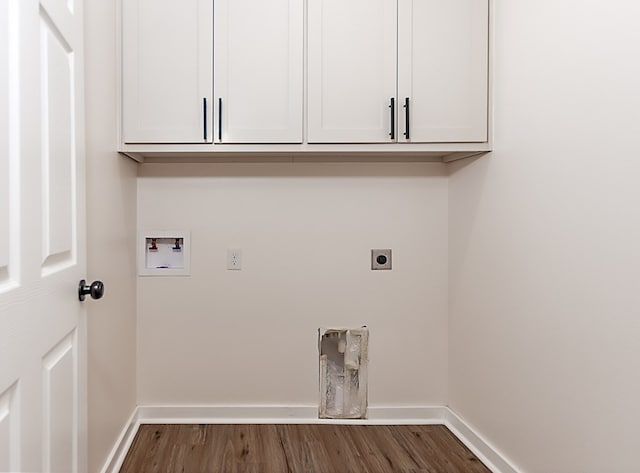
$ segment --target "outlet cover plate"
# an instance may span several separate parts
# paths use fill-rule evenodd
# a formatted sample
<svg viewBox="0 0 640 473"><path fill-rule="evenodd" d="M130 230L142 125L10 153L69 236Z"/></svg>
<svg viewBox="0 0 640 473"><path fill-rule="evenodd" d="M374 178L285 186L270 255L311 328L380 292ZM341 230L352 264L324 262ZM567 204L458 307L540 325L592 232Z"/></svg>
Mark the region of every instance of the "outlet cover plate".
<svg viewBox="0 0 640 473"><path fill-rule="evenodd" d="M371 270L392 270L392 249L371 249Z"/></svg>

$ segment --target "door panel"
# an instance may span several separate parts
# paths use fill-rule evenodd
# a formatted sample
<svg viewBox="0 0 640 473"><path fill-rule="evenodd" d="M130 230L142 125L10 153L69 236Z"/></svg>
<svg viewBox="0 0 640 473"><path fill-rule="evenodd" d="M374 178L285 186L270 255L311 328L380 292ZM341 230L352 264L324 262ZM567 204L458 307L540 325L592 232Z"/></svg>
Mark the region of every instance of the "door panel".
<svg viewBox="0 0 640 473"><path fill-rule="evenodd" d="M390 142L390 99L396 96L396 40L397 17L395 0L309 0L308 17L308 141L317 143L326 142Z"/></svg>
<svg viewBox="0 0 640 473"><path fill-rule="evenodd" d="M488 80L488 0L399 0L399 37L398 47L399 101L403 104L406 97L410 98L410 142L487 142ZM403 134L406 126L403 110L399 108L400 141L407 141Z"/></svg>
<svg viewBox="0 0 640 473"><path fill-rule="evenodd" d="M60 0L40 0L40 6L39 11L42 19L50 24L52 31L59 35L60 41L69 44L68 48L70 52L73 48L69 45L74 43L74 15L67 2Z"/></svg>
<svg viewBox="0 0 640 473"><path fill-rule="evenodd" d="M77 473L76 453L77 445L76 438L77 434L74 420L77 416L76 408L77 404L74 399L77 388L77 365L75 345L75 332L66 337L43 358L43 376L44 410L43 414L44 428L44 443L43 447L44 471L55 473Z"/></svg>
<svg viewBox="0 0 640 473"><path fill-rule="evenodd" d="M74 141L75 120L73 106L73 86L74 68L72 51L70 46L48 17L44 13L41 22L41 92L42 172L43 190L42 194L43 220L42 249L43 255L43 276L73 263L73 228L74 188L72 180L75 166Z"/></svg>
<svg viewBox="0 0 640 473"><path fill-rule="evenodd" d="M0 5L0 148L0 156L10 156L9 128L10 118L9 99L10 95L9 82L9 50L10 46L8 14L8 2L2 1ZM10 233L9 194L10 190L9 167L9 159L0 159L0 286L8 279L9 263L9 237Z"/></svg>
<svg viewBox="0 0 640 473"><path fill-rule="evenodd" d="M15 68L15 61L17 57L15 31L15 25L12 20L16 8L14 1L1 1L0 6L0 156L4 157L0 161L0 293L7 289L12 276L11 259L13 245L15 241L11 234L15 229L12 208L14 201L11 196L15 189L16 182L11 177L11 172L15 167L16 163L14 150L15 146L15 124L17 120L15 102L16 91Z"/></svg>
<svg viewBox="0 0 640 473"><path fill-rule="evenodd" d="M17 472L20 468L20 439L18 427L18 420L19 414L17 406L17 384L14 384L3 393L0 394L0 471L4 472L13 471Z"/></svg>
<svg viewBox="0 0 640 473"><path fill-rule="evenodd" d="M8 280L9 276L10 240L10 232L11 228L10 219L10 205L9 194L10 190L9 167L9 159L2 159L0 162L0 292L4 282L5 284ZM0 136L0 141L2 148L7 148L8 138L5 136ZM6 110L0 100L0 113L4 114ZM8 155L8 151L3 149L2 155Z"/></svg>
<svg viewBox="0 0 640 473"><path fill-rule="evenodd" d="M214 115L216 141L226 143L302 143L303 88L303 3L298 0L221 0L214 3L214 49L214 97L222 99L222 124L218 122L218 113ZM217 128L221 125L221 140Z"/></svg>
<svg viewBox="0 0 640 473"><path fill-rule="evenodd" d="M11 417L6 400L0 397L0 471L5 471L3 472L11 471L10 444L11 441L10 426Z"/></svg>

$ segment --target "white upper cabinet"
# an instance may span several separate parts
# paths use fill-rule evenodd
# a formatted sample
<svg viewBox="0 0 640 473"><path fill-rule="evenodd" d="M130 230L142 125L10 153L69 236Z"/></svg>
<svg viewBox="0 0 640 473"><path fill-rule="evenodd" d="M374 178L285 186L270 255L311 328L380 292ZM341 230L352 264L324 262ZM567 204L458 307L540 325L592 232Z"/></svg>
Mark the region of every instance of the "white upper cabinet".
<svg viewBox="0 0 640 473"><path fill-rule="evenodd" d="M309 0L308 81L308 138L310 143L346 142L351 143L386 142L445 143L488 142L487 125L488 95L488 31L489 17L488 0Z"/></svg>
<svg viewBox="0 0 640 473"><path fill-rule="evenodd" d="M124 143L212 143L212 133L212 26L213 16L211 0L127 0L122 2L123 7L122 24L123 43L122 62L123 73L122 96L123 119L122 130Z"/></svg>
<svg viewBox="0 0 640 473"><path fill-rule="evenodd" d="M396 0L308 0L308 143L372 143L392 141L392 112L391 101L396 99L396 49L397 25Z"/></svg>
<svg viewBox="0 0 640 473"><path fill-rule="evenodd" d="M119 150L136 160L179 161L185 157L244 156L249 152L276 156L313 154L381 154L415 156L450 161L491 151L489 26L491 0L122 0L122 137Z"/></svg>
<svg viewBox="0 0 640 473"><path fill-rule="evenodd" d="M398 43L398 95L399 129L398 140L428 143L487 142L489 9L488 0L399 0L398 7L399 22ZM407 101L409 106L408 114L406 107Z"/></svg>
<svg viewBox="0 0 640 473"><path fill-rule="evenodd" d="M303 143L303 31L304 21L302 0L214 0L214 97L215 101L214 132L215 143Z"/></svg>

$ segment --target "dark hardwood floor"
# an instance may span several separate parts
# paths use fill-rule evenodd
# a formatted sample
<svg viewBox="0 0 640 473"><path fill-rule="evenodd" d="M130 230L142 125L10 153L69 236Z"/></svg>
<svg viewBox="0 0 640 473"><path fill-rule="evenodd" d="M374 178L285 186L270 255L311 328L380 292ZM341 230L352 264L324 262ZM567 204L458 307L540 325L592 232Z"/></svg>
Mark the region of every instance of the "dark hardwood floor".
<svg viewBox="0 0 640 473"><path fill-rule="evenodd" d="M397 426L321 425L141 425L119 473L491 473L445 426Z"/></svg>

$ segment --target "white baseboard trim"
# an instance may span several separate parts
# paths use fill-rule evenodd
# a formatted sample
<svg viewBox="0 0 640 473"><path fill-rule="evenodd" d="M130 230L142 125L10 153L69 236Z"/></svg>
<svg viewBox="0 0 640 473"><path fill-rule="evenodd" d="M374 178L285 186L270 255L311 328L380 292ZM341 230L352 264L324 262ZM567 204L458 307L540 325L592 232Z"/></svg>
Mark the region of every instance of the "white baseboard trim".
<svg viewBox="0 0 640 473"><path fill-rule="evenodd" d="M138 408L136 407L133 411L130 417L123 428L103 467L100 471L102 473L118 473L123 463L127 453L134 439L140 425L138 418Z"/></svg>
<svg viewBox="0 0 640 473"><path fill-rule="evenodd" d="M138 411L138 417L141 423L153 424L186 423L219 424L353 424L357 425L412 424L444 424L446 408L438 406L432 407L392 407L386 406L368 407L368 419L318 419L318 407L314 405L282 406L274 405L247 405L245 406L139 406Z"/></svg>
<svg viewBox="0 0 640 473"><path fill-rule="evenodd" d="M444 425L494 473L520 473L520 471L508 461L504 455L503 455L480 435L475 432L467 423L450 408L446 408L445 420Z"/></svg>
<svg viewBox="0 0 640 473"><path fill-rule="evenodd" d="M460 417L447 407L443 406L369 406L368 411L368 419L319 419L317 405L280 406L276 405L249 405L241 406L219 405L186 406L172 405L148 405L137 407L124 427L103 468L100 473L118 473L124 461L126 455L141 424L342 424L365 425L444 425L472 451L493 473L520 473L494 448L479 435L474 432Z"/></svg>

